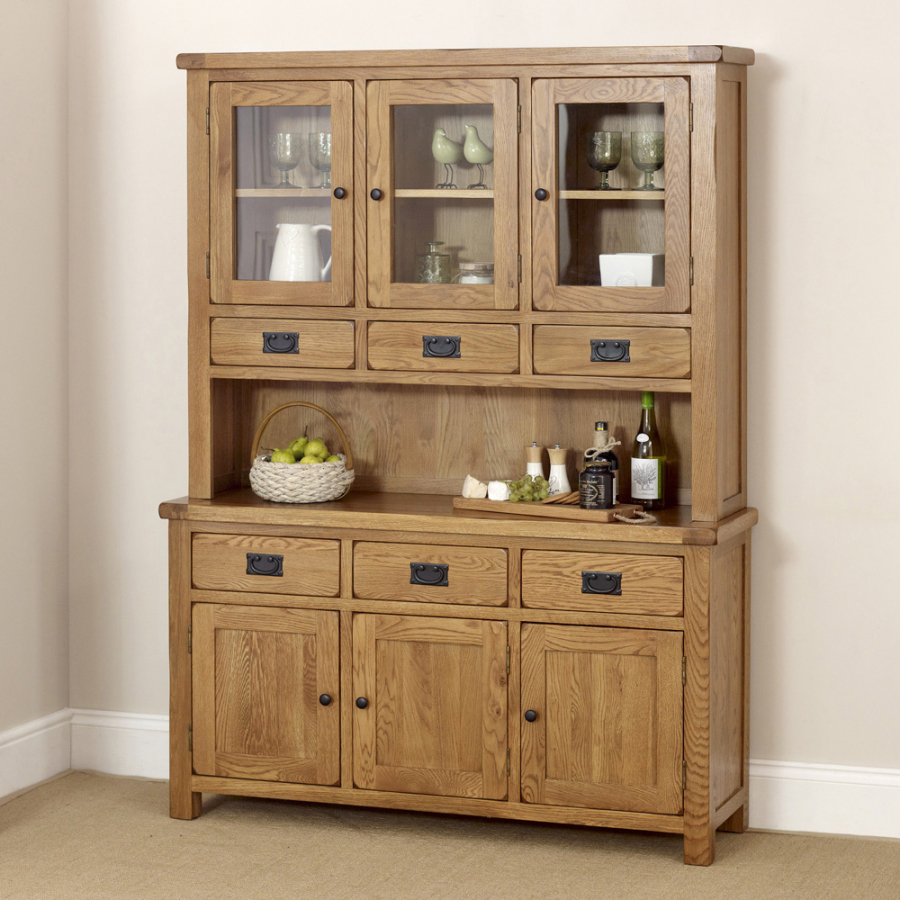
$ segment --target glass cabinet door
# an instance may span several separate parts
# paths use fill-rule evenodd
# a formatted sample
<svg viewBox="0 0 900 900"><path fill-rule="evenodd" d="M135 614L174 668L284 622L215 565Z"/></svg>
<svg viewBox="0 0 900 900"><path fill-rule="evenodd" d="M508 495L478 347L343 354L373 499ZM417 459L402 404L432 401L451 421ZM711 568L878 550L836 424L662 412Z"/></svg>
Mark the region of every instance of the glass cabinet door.
<svg viewBox="0 0 900 900"><path fill-rule="evenodd" d="M690 308L689 203L689 87L683 78L536 80L533 93L533 210L534 308L540 310L661 312L684 312Z"/></svg>
<svg viewBox="0 0 900 900"><path fill-rule="evenodd" d="M211 298L215 303L321 306L346 306L352 304L352 88L348 82L299 82L291 83L217 83L211 87Z"/></svg>
<svg viewBox="0 0 900 900"><path fill-rule="evenodd" d="M481 80L385 81L369 83L367 145L368 301L371 306L402 308L511 309L518 305L517 149L517 89L513 79Z"/></svg>

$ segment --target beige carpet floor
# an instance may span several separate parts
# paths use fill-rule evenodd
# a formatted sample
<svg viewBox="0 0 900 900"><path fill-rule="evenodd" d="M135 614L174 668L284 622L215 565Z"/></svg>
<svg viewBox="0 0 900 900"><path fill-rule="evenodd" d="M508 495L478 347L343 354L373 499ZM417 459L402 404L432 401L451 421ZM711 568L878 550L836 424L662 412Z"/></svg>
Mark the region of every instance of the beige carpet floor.
<svg viewBox="0 0 900 900"><path fill-rule="evenodd" d="M203 816L190 823L167 818L167 784L74 772L0 805L0 899L5 900L271 900L561 900L580 898L620 900L783 900L897 900L900 896L900 841L750 832L744 835L719 834L717 864L707 869L682 866L679 837L247 799L208 798Z"/></svg>

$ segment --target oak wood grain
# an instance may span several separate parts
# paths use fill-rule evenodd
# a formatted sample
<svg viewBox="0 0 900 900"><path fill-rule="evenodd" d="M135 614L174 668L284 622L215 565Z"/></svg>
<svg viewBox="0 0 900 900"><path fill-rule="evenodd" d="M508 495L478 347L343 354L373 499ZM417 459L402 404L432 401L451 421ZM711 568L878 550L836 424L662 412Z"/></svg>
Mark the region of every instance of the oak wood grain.
<svg viewBox="0 0 900 900"><path fill-rule="evenodd" d="M505 549L386 543L358 541L354 549L354 596L358 598L500 606L507 605L507 553ZM447 586L411 584L411 563L448 565Z"/></svg>
<svg viewBox="0 0 900 900"><path fill-rule="evenodd" d="M354 322L350 321L315 321L289 322L282 320L215 318L211 324L211 359L214 364L260 366L275 366L296 365L300 367L346 369L354 366L355 352ZM289 332L298 334L296 344L298 353L264 353L264 336L265 332Z"/></svg>
<svg viewBox="0 0 900 900"><path fill-rule="evenodd" d="M340 582L339 556L341 547L337 541L266 536L194 534L192 545L193 559L192 572L193 586L202 589L288 594L299 594L333 597L338 595ZM247 554L258 554L265 557L273 554L283 556L283 576L248 574Z"/></svg>
<svg viewBox="0 0 900 900"><path fill-rule="evenodd" d="M522 590L523 606L531 608L558 609L681 616L683 608L683 564L681 558L656 556L652 557L618 554L566 553L551 551L526 550L523 554L523 581ZM585 570L620 574L621 595L584 594L582 574Z"/></svg>

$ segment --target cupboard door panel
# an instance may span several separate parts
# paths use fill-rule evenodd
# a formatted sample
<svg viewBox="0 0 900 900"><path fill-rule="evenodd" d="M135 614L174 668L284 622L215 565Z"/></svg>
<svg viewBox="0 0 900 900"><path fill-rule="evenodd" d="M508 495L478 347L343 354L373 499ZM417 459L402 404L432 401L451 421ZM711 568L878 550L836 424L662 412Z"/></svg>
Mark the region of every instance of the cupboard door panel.
<svg viewBox="0 0 900 900"><path fill-rule="evenodd" d="M517 85L513 79L432 79L405 81L370 81L367 90L367 265L368 305L378 307L460 309L515 309L518 305L518 224L517 201L518 170ZM460 263L493 264L493 283L460 281ZM432 251L444 259L427 263L417 258L433 242Z"/></svg>
<svg viewBox="0 0 900 900"><path fill-rule="evenodd" d="M507 795L507 624L502 622L359 614L353 618L354 754L354 786L366 789L503 800ZM360 709L358 697L367 704Z"/></svg>
<svg viewBox="0 0 900 900"><path fill-rule="evenodd" d="M542 310L662 312L684 312L690 308L690 89L686 78L580 78L535 80L533 90L533 148L532 161L533 281L534 309Z"/></svg>
<svg viewBox="0 0 900 900"><path fill-rule="evenodd" d="M212 177L210 213L210 295L213 303L228 303L335 307L353 305L352 85L345 81L312 81L308 82L220 82L210 86L210 170Z"/></svg>
<svg viewBox="0 0 900 900"><path fill-rule="evenodd" d="M340 773L340 705L338 619L337 612L196 604L192 616L192 650L194 770L197 774L324 785L337 784ZM332 700L324 706L319 698L327 693Z"/></svg>
<svg viewBox="0 0 900 900"><path fill-rule="evenodd" d="M555 805L673 814L682 811L682 635L678 633L593 627L522 625L522 709L537 712L535 721L522 720L522 795L525 802Z"/></svg>

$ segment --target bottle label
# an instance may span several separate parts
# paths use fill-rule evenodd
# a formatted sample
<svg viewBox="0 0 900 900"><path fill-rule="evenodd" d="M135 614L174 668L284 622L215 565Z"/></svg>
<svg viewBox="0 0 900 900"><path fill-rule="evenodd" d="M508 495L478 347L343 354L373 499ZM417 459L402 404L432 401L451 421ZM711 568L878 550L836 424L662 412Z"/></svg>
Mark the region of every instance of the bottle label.
<svg viewBox="0 0 900 900"><path fill-rule="evenodd" d="M643 434L638 434L636 438L637 441L643 443L648 441L650 437L646 434L641 433Z"/></svg>
<svg viewBox="0 0 900 900"><path fill-rule="evenodd" d="M642 500L654 500L659 499L659 459L648 459L632 458L631 465L631 473L632 487L631 494L633 499Z"/></svg>

